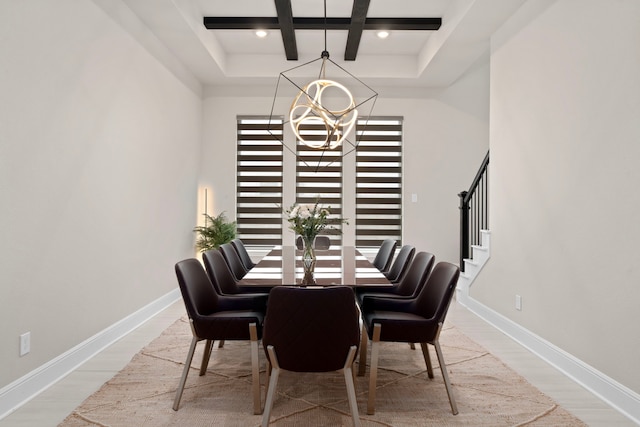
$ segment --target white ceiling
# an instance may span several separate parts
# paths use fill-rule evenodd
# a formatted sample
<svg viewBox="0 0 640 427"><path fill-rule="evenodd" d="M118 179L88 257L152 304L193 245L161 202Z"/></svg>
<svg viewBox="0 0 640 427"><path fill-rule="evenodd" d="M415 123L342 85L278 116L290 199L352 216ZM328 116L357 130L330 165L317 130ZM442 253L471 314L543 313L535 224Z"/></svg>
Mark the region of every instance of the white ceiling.
<svg viewBox="0 0 640 427"><path fill-rule="evenodd" d="M452 83L483 55L488 52L490 35L526 0L371 0L367 17L442 17L442 27L436 31L394 31L386 40L378 39L372 31L364 31L356 61L343 61L348 31L327 31L327 48L333 61L370 85L417 87L442 87ZM147 27L204 86L271 84L279 73L318 58L324 47L324 31L296 30L296 37L299 61L287 61L280 32L273 29L266 38L260 39L250 30L207 30L203 24L203 16L235 17L250 16L276 17L275 2L270 0L122 0ZM292 0L293 17L323 17L323 0ZM327 16L347 18L351 15L352 1L338 0L327 0ZM318 66L309 71L317 75Z"/></svg>

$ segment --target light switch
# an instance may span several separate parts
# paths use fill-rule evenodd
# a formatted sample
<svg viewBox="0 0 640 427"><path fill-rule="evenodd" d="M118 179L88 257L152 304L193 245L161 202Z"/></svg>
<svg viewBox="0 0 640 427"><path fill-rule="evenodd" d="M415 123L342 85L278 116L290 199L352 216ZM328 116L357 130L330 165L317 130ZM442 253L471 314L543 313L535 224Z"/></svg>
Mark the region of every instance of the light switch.
<svg viewBox="0 0 640 427"><path fill-rule="evenodd" d="M418 199L418 197L417 193L412 193L411 196L411 200L413 203L417 203Z"/></svg>

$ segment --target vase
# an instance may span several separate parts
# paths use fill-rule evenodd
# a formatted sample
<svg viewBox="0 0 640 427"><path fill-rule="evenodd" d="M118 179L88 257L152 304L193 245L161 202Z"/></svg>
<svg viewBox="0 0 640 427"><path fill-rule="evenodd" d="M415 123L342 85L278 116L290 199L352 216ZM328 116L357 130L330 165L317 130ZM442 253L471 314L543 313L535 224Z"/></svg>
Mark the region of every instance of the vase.
<svg viewBox="0 0 640 427"><path fill-rule="evenodd" d="M314 273L316 262L316 257L315 252L313 246L313 238L310 240L304 239L303 253L302 257L303 271L303 277L301 283L302 286L308 286L316 284L314 277Z"/></svg>

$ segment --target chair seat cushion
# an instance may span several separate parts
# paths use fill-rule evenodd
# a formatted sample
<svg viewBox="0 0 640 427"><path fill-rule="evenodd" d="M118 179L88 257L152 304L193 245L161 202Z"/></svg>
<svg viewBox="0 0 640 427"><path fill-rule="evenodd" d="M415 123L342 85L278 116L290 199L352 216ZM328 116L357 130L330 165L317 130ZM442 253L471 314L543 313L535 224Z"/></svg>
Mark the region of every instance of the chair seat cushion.
<svg viewBox="0 0 640 427"><path fill-rule="evenodd" d="M369 338L373 339L373 327L375 323L381 324L381 332L380 341L403 342L419 343L422 342L430 342L435 338L435 334L437 330L437 324L430 320L418 315L404 312L382 311L372 311L363 313L363 318Z"/></svg>
<svg viewBox="0 0 640 427"><path fill-rule="evenodd" d="M262 325L264 321L264 315L261 311L238 310L232 310L218 312L208 315L200 316L194 324L196 329L196 333L199 338L218 340L250 340L249 324L256 323L258 335L258 338L261 338Z"/></svg>
<svg viewBox="0 0 640 427"><path fill-rule="evenodd" d="M265 313L269 294L267 293L239 293L237 294L229 294L219 297L218 305L218 309L222 311L235 311L239 310L246 311L259 311Z"/></svg>

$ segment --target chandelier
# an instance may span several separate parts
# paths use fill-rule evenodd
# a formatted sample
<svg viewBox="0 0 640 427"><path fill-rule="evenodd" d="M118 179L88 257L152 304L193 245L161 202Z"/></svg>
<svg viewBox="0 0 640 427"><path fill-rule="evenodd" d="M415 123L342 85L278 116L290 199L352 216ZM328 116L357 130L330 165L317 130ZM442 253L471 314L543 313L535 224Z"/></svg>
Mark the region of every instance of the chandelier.
<svg viewBox="0 0 640 427"><path fill-rule="evenodd" d="M292 88L294 94L284 120L295 136L296 140L313 150L325 151L329 150L334 151L342 150L342 156L355 150L358 144L360 135L354 135L353 131L359 117L359 109L370 107L364 119L365 124L373 109L378 93L332 60L327 49L326 0L324 4L325 27L324 32L324 48L319 58L284 71L279 74L271 110L270 120L279 115L278 108L285 108L279 102L283 96L291 97ZM316 79L309 81L306 69L320 60L320 69ZM298 156L295 146L290 148L284 141L284 134L270 131L271 135L280 141L285 148ZM293 86L285 86L288 82ZM303 160L306 164L309 160Z"/></svg>
<svg viewBox="0 0 640 427"><path fill-rule="evenodd" d="M289 114L289 123L294 133L299 140L311 148L320 149L334 149L340 145L352 129L357 120L358 114L353 96L345 86L335 81L327 79L325 75L326 62L329 58L329 54L326 50L321 53L322 62L320 74L321 78L312 81L302 88L292 103ZM310 127L319 125L324 127L323 139L306 139L300 130L306 125ZM327 107L321 98L330 91L336 92L335 88L343 98L341 107Z"/></svg>

